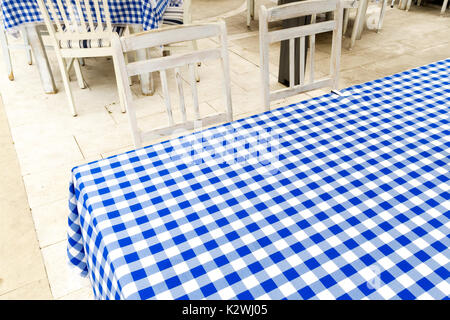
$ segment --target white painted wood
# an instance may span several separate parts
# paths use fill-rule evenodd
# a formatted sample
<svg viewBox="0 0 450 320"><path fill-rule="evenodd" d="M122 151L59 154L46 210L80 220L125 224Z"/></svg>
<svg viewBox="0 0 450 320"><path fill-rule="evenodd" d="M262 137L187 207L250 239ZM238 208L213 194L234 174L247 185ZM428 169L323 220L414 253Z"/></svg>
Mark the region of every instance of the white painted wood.
<svg viewBox="0 0 450 320"><path fill-rule="evenodd" d="M186 30L186 33L180 33L179 26L171 26L154 30L151 30L152 34L152 37L141 38L141 34L133 34L128 37L123 37L122 45L124 52L134 51L139 49L157 47L164 45L168 45L185 41L189 41L212 37L217 35L220 29L219 26L214 25L210 28L204 24L193 24L185 26ZM136 37L140 39L140 41L135 41Z"/></svg>
<svg viewBox="0 0 450 320"><path fill-rule="evenodd" d="M85 88L85 82L83 78L78 58L110 56L114 55L112 47L104 44L111 43L114 33L112 27L108 2L107 0L57 0L55 5L52 0L37 0L43 18L54 46L69 103L70 110L75 117L77 114L70 88L70 80L67 72L65 59L74 58L74 66L79 86ZM89 40L93 43L101 39L104 45L102 48L64 48L60 45L65 41L71 41L73 45L81 40ZM124 113L126 109L123 103L123 98L119 91L119 95L121 102L121 108ZM64 24L64 28L58 18L57 11L60 12ZM121 86L120 79L117 75L117 70L115 70L118 88ZM34 51L38 66L43 63ZM117 59L113 59L115 69L117 68ZM47 86L48 79L42 79L45 85ZM103 9L103 19L100 9L101 6ZM86 8L84 14L82 8ZM68 12L67 16L65 8Z"/></svg>
<svg viewBox="0 0 450 320"><path fill-rule="evenodd" d="M387 4L388 0L383 0L382 6L381 8L380 15L377 27L377 32L379 32L382 28L383 23L387 7Z"/></svg>
<svg viewBox="0 0 450 320"><path fill-rule="evenodd" d="M260 6L259 17L259 32L260 54L260 65L262 84L262 89L263 105L266 111L270 110L270 85L269 62L269 42L267 38L268 30L268 11L264 5Z"/></svg>
<svg viewBox="0 0 450 320"><path fill-rule="evenodd" d="M309 68L310 73L309 82L312 83L314 82L315 59L315 35L311 35L309 38L309 56L310 70ZM316 16L315 14L311 16L311 24L317 23L316 22Z"/></svg>
<svg viewBox="0 0 450 320"><path fill-rule="evenodd" d="M440 14L443 15L445 14L446 9L448 5L448 0L444 0L443 2L443 6L442 6Z"/></svg>
<svg viewBox="0 0 450 320"><path fill-rule="evenodd" d="M217 48L212 49L200 50L197 52L192 52L150 59L133 62L127 65L128 74L132 76L140 74L144 72L152 72L161 70L162 68L167 69L179 67L189 64L194 63L201 61L213 60L221 58L221 51Z"/></svg>
<svg viewBox="0 0 450 320"><path fill-rule="evenodd" d="M295 85L295 60L294 62L295 56L295 40L296 39L293 38L289 39L289 84L292 89Z"/></svg>
<svg viewBox="0 0 450 320"><path fill-rule="evenodd" d="M305 85L299 85L295 86L292 88L282 89L276 90L270 93L270 99L271 101L278 100L292 96L301 93L308 91L315 90L324 87L332 87L333 83L334 83L333 79L329 78L324 78L326 79L321 79L312 83L309 83Z"/></svg>
<svg viewBox="0 0 450 320"><path fill-rule="evenodd" d="M29 42L28 35L24 26L23 25L19 27L20 33L23 40L23 44L9 44L7 37L6 31L2 20L0 18L0 50L1 50L5 65L7 69L7 74L10 81L14 81L14 75L13 70L10 49L24 49L26 53L27 57L27 61L30 66L32 63L32 58L31 47Z"/></svg>
<svg viewBox="0 0 450 320"><path fill-rule="evenodd" d="M9 49L8 42L4 28L3 23L1 23L0 26L0 48L2 52L2 56L4 60L4 63L7 69L7 74L10 81L14 80L13 68L12 67L11 58Z"/></svg>
<svg viewBox="0 0 450 320"><path fill-rule="evenodd" d="M38 69L41 80L42 85L45 93L50 94L56 93L56 89L53 76L51 70L43 43L42 44L42 39L38 31L36 26L32 25L26 25L25 30L27 34L29 40L33 55L35 58L36 65Z"/></svg>
<svg viewBox="0 0 450 320"><path fill-rule="evenodd" d="M24 26L22 26L18 29L20 29L20 33L23 39L23 47L25 48L27 57L27 61L29 65L32 65L32 55L31 48L29 42L27 33Z"/></svg>
<svg viewBox="0 0 450 320"><path fill-rule="evenodd" d="M344 18L343 27L343 35L345 35L347 31L348 26L349 18L350 9L346 8L345 10L344 8L344 16L343 20Z"/></svg>
<svg viewBox="0 0 450 320"><path fill-rule="evenodd" d="M154 85L153 78L151 73L144 73L139 75L139 78L141 86L141 91L143 95L150 96L154 94ZM146 60L150 57L150 53L148 49L138 49L140 50L136 50L136 58L138 61L142 60ZM142 32L142 26L136 26L138 25L130 27L133 33L137 33Z"/></svg>
<svg viewBox="0 0 450 320"><path fill-rule="evenodd" d="M299 73L300 81L300 85L303 85L305 82L304 78L305 74L305 37L301 37L300 40L300 75ZM313 49L314 51L314 48Z"/></svg>
<svg viewBox="0 0 450 320"><path fill-rule="evenodd" d="M180 68L175 68L175 80L176 80L178 96L179 96L180 109L182 116L182 121L185 122L187 121L186 108L184 97L184 92L182 82L184 80L182 80Z"/></svg>
<svg viewBox="0 0 450 320"><path fill-rule="evenodd" d="M336 10L336 5L339 0L308 0L306 1L296 2L278 6L270 8L268 11L267 21L270 22L278 21L293 18L315 14L328 12Z"/></svg>
<svg viewBox="0 0 450 320"><path fill-rule="evenodd" d="M408 0L406 6L406 11L408 12L410 9L412 2L412 0Z"/></svg>
<svg viewBox="0 0 450 320"><path fill-rule="evenodd" d="M263 93L263 104L266 110L270 110L270 101L281 99L304 92L324 87L330 87L335 90L338 86L342 38L343 16L343 6L344 2L340 0L336 1L305 0L307 1L297 2L270 8L268 9L264 6L260 7L259 23L260 31L260 65ZM290 87L270 92L270 86L269 63L269 43L282 41L289 40L290 48L289 53ZM314 63L315 35L328 31L333 31L330 67L330 75L323 79L314 79ZM303 16L305 12L311 13L312 17L311 24L273 31L269 31L268 25L271 19L283 20L296 17L292 12L296 12L299 16ZM294 62L293 55L293 44L295 38L300 38L300 83L294 86L293 67ZM310 73L309 82L305 84L305 37L310 35L309 40ZM316 23L316 14L326 13L331 7L333 11L332 20L318 23Z"/></svg>
<svg viewBox="0 0 450 320"><path fill-rule="evenodd" d="M220 28L221 34L220 32L221 50L222 55L221 58L221 62L223 74L223 85L225 98L227 119L229 122L233 121L233 113L232 102L231 89L230 82L231 84L228 50L227 33L226 24L224 20L219 21Z"/></svg>
<svg viewBox="0 0 450 320"><path fill-rule="evenodd" d="M360 29L360 25L364 22L363 17L366 13L365 9L367 9L367 8L364 3L368 1L369 0L359 0L359 3L353 28L352 31L349 50L353 49L354 46L358 35L358 30Z"/></svg>
<svg viewBox="0 0 450 320"><path fill-rule="evenodd" d="M196 120L201 120L203 125L225 120L232 121L232 114L231 95L226 32L225 21L211 24L177 26L149 31L120 38L114 37L112 43L115 57L118 61L119 71L122 85L120 90L124 90L124 98L134 143L137 148L149 137L160 136L173 133L177 129L189 129L193 128ZM128 85L128 78L134 75L148 72L159 72L160 74L169 126L163 128L153 129L149 131L142 131L138 126L130 87ZM227 112L201 118L199 108L195 69L198 63L211 59L219 59L222 65L226 111ZM194 51L190 53L177 54L133 62L126 64L123 54L138 49L145 49L156 46L165 46L179 42L190 41L210 37L220 37L220 48ZM180 99L180 107L182 118L182 123L176 123L173 115L167 69L175 69L175 81ZM194 120L188 120L180 69L186 65L189 69L189 80L193 98ZM198 32L193 35L193 31Z"/></svg>
<svg viewBox="0 0 450 320"><path fill-rule="evenodd" d="M195 69L194 63L193 65L192 63L188 65L190 79L190 83L193 101L195 115L195 119L198 120L201 118L199 109L198 94L196 82Z"/></svg>
<svg viewBox="0 0 450 320"><path fill-rule="evenodd" d="M268 39L269 43L279 42L285 40L291 39L293 37L302 37L311 35L319 33L322 33L334 30L336 27L336 23L333 19L333 21L326 21L308 25L304 25L290 28L277 30L273 31L268 34Z"/></svg>

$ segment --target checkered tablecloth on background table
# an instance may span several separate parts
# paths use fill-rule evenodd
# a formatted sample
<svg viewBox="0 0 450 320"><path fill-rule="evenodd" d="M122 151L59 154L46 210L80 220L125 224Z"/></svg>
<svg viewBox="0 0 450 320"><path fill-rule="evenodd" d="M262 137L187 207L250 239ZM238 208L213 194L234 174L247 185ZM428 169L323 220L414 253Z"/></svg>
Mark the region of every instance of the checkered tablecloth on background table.
<svg viewBox="0 0 450 320"><path fill-rule="evenodd" d="M182 0L108 0L109 8L111 16L111 20L113 24L142 25L144 30L154 29L157 28L168 5L171 6L178 6L182 4ZM36 0L3 0L1 3L3 18L6 29L14 28L23 24L30 23L43 22L40 12L38 4ZM54 0L55 6L57 8L56 0ZM102 4L100 0L100 6L102 9Z"/></svg>
<svg viewBox="0 0 450 320"><path fill-rule="evenodd" d="M450 227L449 160L450 59L342 90L342 96L330 94L268 112L74 168L70 185L68 255L71 263L89 275L97 299L353 299L442 299L450 297L449 266Z"/></svg>

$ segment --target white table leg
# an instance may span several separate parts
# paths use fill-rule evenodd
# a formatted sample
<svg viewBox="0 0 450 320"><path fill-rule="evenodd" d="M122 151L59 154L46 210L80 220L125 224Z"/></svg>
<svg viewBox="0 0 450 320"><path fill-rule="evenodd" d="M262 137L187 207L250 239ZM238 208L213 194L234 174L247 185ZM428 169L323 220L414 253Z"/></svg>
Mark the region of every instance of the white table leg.
<svg viewBox="0 0 450 320"><path fill-rule="evenodd" d="M45 49L40 35L38 31L36 26L28 25L25 28L32 51L36 61L40 76L42 85L46 94L53 94L57 92L55 85L54 80Z"/></svg>
<svg viewBox="0 0 450 320"><path fill-rule="evenodd" d="M0 48L2 52L3 60L4 58L6 69L7 67L7 72L9 80L13 81L14 80L14 76L12 67L11 58L8 46L8 42L6 36L3 25L0 25Z"/></svg>

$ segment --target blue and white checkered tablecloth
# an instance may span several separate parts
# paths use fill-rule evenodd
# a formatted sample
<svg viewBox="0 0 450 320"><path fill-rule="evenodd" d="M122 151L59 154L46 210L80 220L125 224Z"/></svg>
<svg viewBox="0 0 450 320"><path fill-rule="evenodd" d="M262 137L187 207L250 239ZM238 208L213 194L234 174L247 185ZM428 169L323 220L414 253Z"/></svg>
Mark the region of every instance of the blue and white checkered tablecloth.
<svg viewBox="0 0 450 320"><path fill-rule="evenodd" d="M121 25L128 24L142 25L144 30L155 29L163 19L163 15L168 5L173 6L178 6L182 4L182 0L108 0L112 23ZM6 30L27 23L44 22L40 12L38 4L36 0L3 0L1 3L3 18ZM103 11L102 3L100 2L101 11ZM55 7L57 7L56 0L54 0ZM74 4L76 2L72 0Z"/></svg>
<svg viewBox="0 0 450 320"><path fill-rule="evenodd" d="M268 112L74 168L70 185L68 251L70 262L89 275L96 298L101 299L385 299L448 299L450 292L450 204L449 183L450 133L449 120L450 98L450 59L342 90L343 96L330 94Z"/></svg>

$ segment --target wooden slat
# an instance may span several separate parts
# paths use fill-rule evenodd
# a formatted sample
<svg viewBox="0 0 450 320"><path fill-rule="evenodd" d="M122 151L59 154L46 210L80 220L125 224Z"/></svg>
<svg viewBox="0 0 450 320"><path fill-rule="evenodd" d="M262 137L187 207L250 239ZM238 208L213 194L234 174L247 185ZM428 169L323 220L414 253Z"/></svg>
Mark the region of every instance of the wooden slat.
<svg viewBox="0 0 450 320"><path fill-rule="evenodd" d="M309 40L309 51L310 55L309 59L310 69L309 68L310 73L309 82L312 83L314 82L315 56L315 35L310 35ZM315 14L311 16L311 24L315 24L316 22L316 16Z"/></svg>
<svg viewBox="0 0 450 320"><path fill-rule="evenodd" d="M300 71L299 69L300 75L300 85L303 85L304 83L305 71L305 48L306 50L305 43L305 37L301 37L300 40L300 63L299 61L300 67Z"/></svg>
<svg viewBox="0 0 450 320"><path fill-rule="evenodd" d="M179 68L175 68L175 78L177 86L177 89L179 97L180 109L182 116L183 123L187 121L186 111L186 108L184 98L184 94L182 82L181 73Z"/></svg>
<svg viewBox="0 0 450 320"><path fill-rule="evenodd" d="M80 0L75 0L76 2L76 6L80 22L81 26L81 32L85 33L86 32L87 32L86 26L86 22L85 20L83 11L81 5Z"/></svg>
<svg viewBox="0 0 450 320"><path fill-rule="evenodd" d="M169 69L182 66L193 63L196 63L209 60L218 59L221 57L221 53L219 49L211 49L182 54L175 55L166 57L154 58L152 59L134 62L127 65L127 68L129 76L132 76L148 72L152 72L157 71L164 69Z"/></svg>
<svg viewBox="0 0 450 320"><path fill-rule="evenodd" d="M267 10L264 6L260 6L259 18L260 20L259 26L260 60L260 65L262 84L263 104L266 111L270 110L270 86L269 63L269 50L268 31Z"/></svg>
<svg viewBox="0 0 450 320"><path fill-rule="evenodd" d="M221 51L222 57L221 62L223 74L223 85L226 102L227 118L228 122L233 120L233 113L231 93L231 87L230 72L228 54L227 35L227 31L225 22L226 21L222 20L218 23L220 24L221 34L220 39L221 37Z"/></svg>
<svg viewBox="0 0 450 320"><path fill-rule="evenodd" d="M295 86L295 63L294 59L295 49L295 40L296 39L293 38L289 39L289 84L291 88Z"/></svg>
<svg viewBox="0 0 450 320"><path fill-rule="evenodd" d="M161 70L160 73L161 82L163 91L166 108L167 113L169 121L169 125L173 125L174 123L171 105L170 92L169 94L168 86L166 70Z"/></svg>
<svg viewBox="0 0 450 320"><path fill-rule="evenodd" d="M270 43L278 42L281 41L296 37L302 37L311 35L335 30L336 26L336 21L327 21L319 23L301 26L273 31L268 33L268 39Z"/></svg>
<svg viewBox="0 0 450 320"><path fill-rule="evenodd" d="M97 28L93 30L90 31L92 32L102 32L103 30L103 24L101 16L101 12L99 4L99 0L94 0L94 4L96 17L97 23Z"/></svg>
<svg viewBox="0 0 450 320"><path fill-rule="evenodd" d="M112 32L112 25L110 16L110 12L109 7L108 0L103 0L103 4L104 14L106 22L106 28L108 32Z"/></svg>
<svg viewBox="0 0 450 320"><path fill-rule="evenodd" d="M163 45L167 45L172 43L188 41L217 36L220 34L219 26L201 24L197 25L188 25L181 28L177 26L138 33L122 39L122 47L125 52L139 50L137 49L156 47Z"/></svg>
<svg viewBox="0 0 450 320"><path fill-rule="evenodd" d="M296 2L278 6L268 9L268 22L278 21L293 18L304 16L332 11L336 10L338 0L310 0L303 3Z"/></svg>
<svg viewBox="0 0 450 320"><path fill-rule="evenodd" d="M192 130L196 128L196 123L198 120L188 121L184 123L179 123L169 127L165 127L159 128L141 133L141 139L144 141L162 137L172 134L178 129ZM208 115L201 119L201 127L207 127L213 124L227 121L227 113L217 113L219 114Z"/></svg>
<svg viewBox="0 0 450 320"><path fill-rule="evenodd" d="M85 3L87 18L88 16L89 27L92 33L95 29L95 27L93 19L93 14L90 3L90 0L84 0L84 4Z"/></svg>
<svg viewBox="0 0 450 320"><path fill-rule="evenodd" d="M57 14L56 9L52 0L46 0L47 4L50 11L51 16L53 17L53 21L55 22L57 26L57 30L58 32L62 32L62 26L59 19Z"/></svg>
<svg viewBox="0 0 450 320"><path fill-rule="evenodd" d="M200 119L200 115L198 99L197 83L195 73L195 65L196 64L192 63L188 65L190 80L191 91L193 100L194 110L195 114L195 118L196 120Z"/></svg>
<svg viewBox="0 0 450 320"><path fill-rule="evenodd" d="M308 91L317 89L323 87L332 86L334 82L335 81L331 78L326 78L317 81L313 83L309 83L304 85L298 85L291 88L277 90L270 93L270 101L282 99L293 95L296 94Z"/></svg>
<svg viewBox="0 0 450 320"><path fill-rule="evenodd" d="M66 2L66 6L69 12L69 15L72 28L71 28L72 30L71 31L78 33L82 30L79 29L79 26L75 12L75 9L73 4L71 0L67 0Z"/></svg>
<svg viewBox="0 0 450 320"><path fill-rule="evenodd" d="M336 22L336 28L333 32L332 43L331 64L330 69L330 74L333 78L333 83L332 88L336 90L338 89L339 76L340 68L340 61L341 53L342 41L343 7L339 1L337 8L334 14L334 18Z"/></svg>
<svg viewBox="0 0 450 320"><path fill-rule="evenodd" d="M71 31L70 28L70 24L67 16L65 11L65 7L62 2L61 0L57 0L57 3L59 11L61 15L66 28L66 31ZM53 0L49 0L51 1Z"/></svg>

